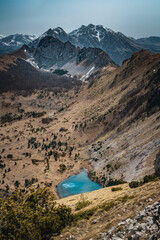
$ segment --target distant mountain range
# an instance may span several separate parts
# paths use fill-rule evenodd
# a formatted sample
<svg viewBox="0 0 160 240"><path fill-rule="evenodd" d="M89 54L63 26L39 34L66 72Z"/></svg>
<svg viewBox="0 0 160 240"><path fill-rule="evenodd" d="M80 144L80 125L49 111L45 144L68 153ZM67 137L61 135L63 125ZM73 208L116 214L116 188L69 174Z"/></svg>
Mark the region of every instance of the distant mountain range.
<svg viewBox="0 0 160 240"><path fill-rule="evenodd" d="M11 35L7 37L0 37L0 55L10 53L21 47L24 44L31 46L37 47L40 42L44 37L49 36L53 37L59 40L64 43L68 41L77 47L84 48L84 47L99 48L106 52L112 59L117 64L121 65L123 61L130 57L131 57L132 53L144 49L154 52L160 52L160 37L153 37L138 39L130 38L119 32L116 32L101 25L96 25L90 24L86 26L83 25L79 28L75 30L70 33L66 33L63 29L59 27L52 29L48 30L39 37L37 38L34 36L18 34L14 35Z"/></svg>
<svg viewBox="0 0 160 240"><path fill-rule="evenodd" d="M5 37L5 36L0 35L0 55L12 53L14 51L18 49L25 44L28 44L33 41L36 37L33 35L26 35L20 34L16 34L14 35L10 35Z"/></svg>

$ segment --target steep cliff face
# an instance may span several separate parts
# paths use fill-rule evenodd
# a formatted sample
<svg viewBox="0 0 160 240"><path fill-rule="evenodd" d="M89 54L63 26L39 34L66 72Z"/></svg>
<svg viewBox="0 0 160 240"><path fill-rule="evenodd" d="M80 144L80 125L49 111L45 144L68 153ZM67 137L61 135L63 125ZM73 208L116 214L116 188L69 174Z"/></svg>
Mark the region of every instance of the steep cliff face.
<svg viewBox="0 0 160 240"><path fill-rule="evenodd" d="M36 64L40 67L38 68L48 69L53 68L63 68L64 65L71 62L74 62L75 59L78 51L74 45L73 45L69 42L68 41L64 43L57 39L52 37L48 37L43 38L40 42L35 50L34 56Z"/></svg>
<svg viewBox="0 0 160 240"><path fill-rule="evenodd" d="M65 42L69 41L74 45L81 48L87 47L86 48L92 47L90 48L100 48L107 53L116 64L120 64L121 65L123 61L131 56L133 52L138 51L144 47L140 46L139 45L135 40L134 40L125 36L124 34L118 32L118 33L101 25L96 25L90 24L86 26L83 25L79 28L67 34L62 28L58 27L59 28L50 29L43 34L38 38L31 43L30 45L37 47L38 43L42 40L41 39L47 36L51 36L58 39L63 42Z"/></svg>
<svg viewBox="0 0 160 240"><path fill-rule="evenodd" d="M160 149L156 156L155 162L154 163L155 167L155 171L157 175L160 175Z"/></svg>

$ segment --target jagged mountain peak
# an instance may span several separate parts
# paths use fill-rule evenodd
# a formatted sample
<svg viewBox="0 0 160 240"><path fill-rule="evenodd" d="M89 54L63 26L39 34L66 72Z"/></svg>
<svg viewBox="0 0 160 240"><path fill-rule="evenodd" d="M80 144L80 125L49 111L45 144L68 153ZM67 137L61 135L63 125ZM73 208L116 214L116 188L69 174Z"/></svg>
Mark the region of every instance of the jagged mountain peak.
<svg viewBox="0 0 160 240"><path fill-rule="evenodd" d="M55 34L68 34L60 27L55 27L57 28L52 28L54 29L50 28L43 34L50 35L51 35L51 36Z"/></svg>
<svg viewBox="0 0 160 240"><path fill-rule="evenodd" d="M85 32L87 31L91 32L92 31L103 31L112 33L116 33L114 31L102 25L96 25L90 24L86 26L84 25L83 25L79 28L71 32L70 31L70 35L73 35L77 33L85 31Z"/></svg>
<svg viewBox="0 0 160 240"><path fill-rule="evenodd" d="M61 46L63 48L67 46L68 47L76 48L75 47L70 41L66 40L68 41L64 42L61 41L57 38L52 36L48 36L48 35L46 36L39 41L37 48L44 47L42 48L55 47L55 43L57 47Z"/></svg>
<svg viewBox="0 0 160 240"><path fill-rule="evenodd" d="M56 38L64 42L68 40L68 36L66 32L60 27L55 28L51 29L51 28L49 29L43 34L42 35L40 38L40 39L46 36L51 36Z"/></svg>

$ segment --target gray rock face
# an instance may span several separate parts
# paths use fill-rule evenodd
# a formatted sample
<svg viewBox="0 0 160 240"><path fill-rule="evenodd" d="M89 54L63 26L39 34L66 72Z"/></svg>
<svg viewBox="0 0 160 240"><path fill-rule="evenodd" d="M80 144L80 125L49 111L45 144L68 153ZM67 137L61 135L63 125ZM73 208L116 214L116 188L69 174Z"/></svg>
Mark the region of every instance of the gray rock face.
<svg viewBox="0 0 160 240"><path fill-rule="evenodd" d="M139 240L144 239L148 240L148 239L152 240L156 240L160 239L160 202L157 202L152 205L150 205L142 211L139 212L137 216L133 220L129 218L124 221L119 223L116 229L114 226L111 230L106 233L101 233L100 235L100 239L103 240L121 240L119 239L128 240ZM123 230L119 230L122 229L119 227L123 227Z"/></svg>
<svg viewBox="0 0 160 240"><path fill-rule="evenodd" d="M159 175L160 175L160 149L159 152L156 157L155 164L154 162L156 174Z"/></svg>
<svg viewBox="0 0 160 240"><path fill-rule="evenodd" d="M44 33L44 34L34 41L33 40L33 45L36 47L41 39L46 36L51 36L58 39L63 42L69 41L74 45L81 48L87 47L86 48L92 47L90 48L100 48L108 54L114 62L120 65L121 65L123 61L131 56L133 52L138 51L143 48L141 47L132 39L127 37L121 33L117 33L101 25L97 25L89 24L88 26L84 26L84 25L68 34L61 28L59 27L54 29L50 29Z"/></svg>
<svg viewBox="0 0 160 240"><path fill-rule="evenodd" d="M38 45L34 50L28 47L23 47L23 51L25 52L28 57L28 60L34 65L41 69L46 70L53 71L60 69L67 70L69 74L81 76L82 80L84 80L88 77L93 73L97 71L101 68L107 65L115 66L114 62L111 59L104 51L98 48L85 48L81 49L78 47L76 47L68 41L67 42L63 42L51 36L47 36L42 38Z"/></svg>
<svg viewBox="0 0 160 240"><path fill-rule="evenodd" d="M55 65L57 69L58 68L62 68L67 62L71 61L76 58L78 50L77 51L76 47L69 42L68 41L64 43L57 39L52 37L47 36L41 40L36 49L34 55L35 61L40 68L49 69Z"/></svg>

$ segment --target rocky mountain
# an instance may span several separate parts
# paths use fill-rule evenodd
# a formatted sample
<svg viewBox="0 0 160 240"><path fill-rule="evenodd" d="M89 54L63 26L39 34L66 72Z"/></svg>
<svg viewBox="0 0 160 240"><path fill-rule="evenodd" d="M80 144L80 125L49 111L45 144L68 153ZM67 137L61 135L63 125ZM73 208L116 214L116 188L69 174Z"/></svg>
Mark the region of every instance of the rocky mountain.
<svg viewBox="0 0 160 240"><path fill-rule="evenodd" d="M47 30L47 31L37 38L30 43L29 46L32 46L37 47L41 39L47 36L51 36L58 39L63 42L69 41L70 40L68 35L62 28L58 27L57 28L51 29L51 28Z"/></svg>
<svg viewBox="0 0 160 240"><path fill-rule="evenodd" d="M118 33L115 32L101 25L95 25L91 24L87 26L82 25L79 29L75 30L69 34L72 40L72 43L81 47L83 46L88 47L98 47L102 49L109 54L109 55L117 64L121 65L123 61L131 56L133 52L137 51L141 50L140 49L131 39L126 37L125 35Z"/></svg>
<svg viewBox="0 0 160 240"><path fill-rule="evenodd" d="M38 38L31 43L34 47L38 45L39 41L46 36L51 36L58 39L63 42L70 41L73 45L78 46L81 48L86 47L93 47L100 48L106 52L112 59L117 64L121 65L123 61L130 57L131 57L132 53L138 51L142 49L146 49L150 51L156 52L160 52L159 39L158 37L154 37L139 39L138 40L126 36L120 32L116 32L112 30L101 25L96 25L90 24L87 26L83 25L79 28L67 34L62 28L58 27L59 28L50 29L43 34Z"/></svg>
<svg viewBox="0 0 160 240"><path fill-rule="evenodd" d="M61 42L65 42L69 41L77 47L83 48L85 47L100 48L108 54L112 59L115 63L121 65L123 61L130 57L131 57L132 53L144 49L154 52L160 52L160 42L159 37L153 37L138 39L137 40L133 38L125 36L125 35L119 32L114 31L101 25L96 25L90 24L87 26L83 25L79 28L69 33L67 33L60 27L49 29L47 31L37 38L33 36L18 34L0 38L0 54L10 53L22 46L23 44L27 44L30 46L37 47L39 43L44 37L48 36L53 37L60 40Z"/></svg>
<svg viewBox="0 0 160 240"><path fill-rule="evenodd" d="M122 64L123 60L124 60L130 57L132 53L141 49L133 40L120 33L117 33L101 25L97 25L89 24L88 26L84 26L84 25L68 34L61 28L59 26L58 28L50 29L43 34L29 45L34 45L32 46L36 47L42 38L46 36L51 36L58 39L63 42L69 41L74 45L81 48L85 47L100 48L108 54L112 59L112 60L118 64Z"/></svg>
<svg viewBox="0 0 160 240"><path fill-rule="evenodd" d="M107 65L116 66L109 56L102 50L98 48L82 48L76 47L68 41L66 42L62 42L58 39L51 36L46 36L41 39L37 47L33 49L26 46L22 47L27 57L29 62L41 69L46 70L53 72L56 70L62 70L73 76L76 75L80 75L81 79L84 79L88 77L93 73L97 72L101 68Z"/></svg>
<svg viewBox="0 0 160 240"><path fill-rule="evenodd" d="M16 34L14 35L10 35L5 37L3 36L0 37L0 55L7 54L12 52L16 50L22 46L22 45L27 44L28 44L33 41L36 37L33 35L26 35L20 34Z"/></svg>

